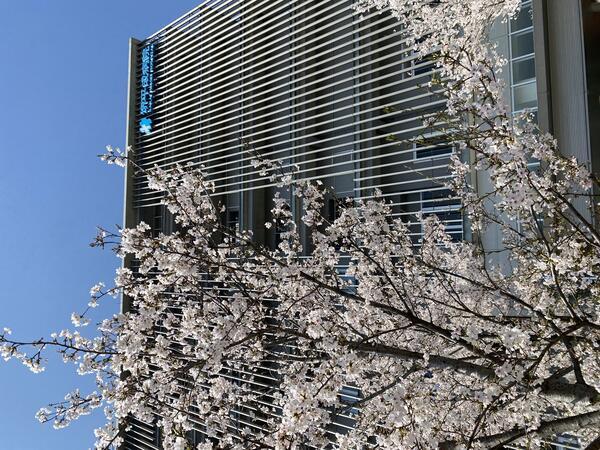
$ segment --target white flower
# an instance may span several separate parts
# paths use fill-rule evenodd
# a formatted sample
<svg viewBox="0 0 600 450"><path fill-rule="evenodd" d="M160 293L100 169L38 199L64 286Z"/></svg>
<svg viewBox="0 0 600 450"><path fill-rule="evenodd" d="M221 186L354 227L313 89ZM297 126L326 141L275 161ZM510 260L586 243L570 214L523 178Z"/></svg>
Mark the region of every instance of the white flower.
<svg viewBox="0 0 600 450"><path fill-rule="evenodd" d="M93 296L94 296L101 292L102 290L105 286L105 284L101 282L99 282L90 289L90 295Z"/></svg>
<svg viewBox="0 0 600 450"><path fill-rule="evenodd" d="M87 326L90 322L90 320L74 312L71 315L71 322L72 322L74 326L79 327Z"/></svg>

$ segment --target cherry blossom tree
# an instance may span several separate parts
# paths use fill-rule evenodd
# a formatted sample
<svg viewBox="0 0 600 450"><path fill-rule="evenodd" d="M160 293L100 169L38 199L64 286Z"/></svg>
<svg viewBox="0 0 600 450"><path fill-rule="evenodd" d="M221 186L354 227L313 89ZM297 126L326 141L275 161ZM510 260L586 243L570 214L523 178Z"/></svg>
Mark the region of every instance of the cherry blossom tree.
<svg viewBox="0 0 600 450"><path fill-rule="evenodd" d="M17 341L6 328L0 335L0 350L5 359L17 358L36 372L42 370L45 351L54 347L83 374L96 376L97 391L89 394L70 393L64 401L39 411L38 418L61 427L97 407L104 407L108 424L97 432L99 449L118 444L132 417L160 426L165 448L189 449L189 430L201 429L208 438L197 449L320 448L443 449L498 448L508 445L538 448L561 433L576 434L589 449L600 448L600 233L595 225L594 208L599 179L583 165L562 155L553 137L540 131L528 113L513 118L503 101L502 61L486 37L491 23L515 15L519 0L364 0L359 8L390 7L417 52L437 62L431 87L446 98L446 107L425 122L456 147L449 187L459 196L474 238L467 242L454 242L436 216L423 217L423 237L416 243L403 220L390 218L391 207L376 191L371 199L341 201L339 217L327 219L323 213L326 189L320 182L301 179L291 166L254 155L256 167L291 195L274 197L271 226L281 230L281 242L275 250L257 243L250 230L235 230L223 224L213 182L202 168L182 167L148 172L150 187L162 193L176 224L175 232L153 236L147 223L113 233L101 229L94 246L114 246L119 256L135 259L135 268L120 268L113 287L93 286L88 308L94 308L108 296L125 295L132 309L100 322L96 337L88 338L76 331L64 331L38 341ZM503 237L502 265L480 237L493 226ZM475 173L486 173L492 189L478 193L471 181ZM110 163L135 164L111 147L103 158ZM76 328L88 325L87 311L71 317ZM295 219L289 198L301 205L300 220ZM331 427L336 417L348 425L342 432ZM303 248L302 233L308 236L309 248Z"/></svg>

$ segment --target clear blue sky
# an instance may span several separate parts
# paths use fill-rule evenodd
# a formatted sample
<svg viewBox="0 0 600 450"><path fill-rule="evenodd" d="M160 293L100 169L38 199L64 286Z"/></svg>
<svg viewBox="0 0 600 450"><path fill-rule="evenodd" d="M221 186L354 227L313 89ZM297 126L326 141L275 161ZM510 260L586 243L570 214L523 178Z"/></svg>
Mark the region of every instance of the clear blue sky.
<svg viewBox="0 0 600 450"><path fill-rule="evenodd" d="M87 304L89 288L98 281L110 281L119 262L110 252L90 248L88 244L94 236L96 225L113 226L122 220L122 173L118 168L105 166L95 157L108 144L124 146L128 49L128 37L144 38L198 4L201 0L110 0L96 1L74 0L1 0L0 5L0 156L0 326L12 327L15 338L39 337L70 326L69 314ZM93 446L93 429L100 423L101 417L92 416L65 430L56 431L49 425L40 425L33 416L39 407L61 399L67 391L85 381L62 363L52 363L45 373L34 375L14 362L0 362L0 450L81 450ZM115 312L118 306L116 301L101 311L107 315Z"/></svg>

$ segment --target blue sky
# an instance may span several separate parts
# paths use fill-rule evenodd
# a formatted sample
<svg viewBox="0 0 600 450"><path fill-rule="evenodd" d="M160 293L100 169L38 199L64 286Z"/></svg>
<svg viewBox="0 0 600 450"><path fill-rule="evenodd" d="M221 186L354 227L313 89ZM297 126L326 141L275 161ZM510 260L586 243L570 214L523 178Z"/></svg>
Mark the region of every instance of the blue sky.
<svg viewBox="0 0 600 450"><path fill-rule="evenodd" d="M97 225L112 227L122 221L122 172L116 167L103 165L96 157L107 145L124 146L128 50L128 37L144 38L198 4L201 0L105 0L98 2L75 0L7 0L0 2L0 231L0 327L11 327L16 338L39 337L70 326L71 311L80 311L87 302L89 288L98 281L110 282L119 261L109 252L89 248L88 243L93 239ZM52 362L45 373L36 376L14 362L0 362L0 450L85 449L93 445L93 428L100 424L101 416L89 416L66 430L55 431L50 425L40 425L33 416L39 407L60 399L73 387L91 384L60 362ZM119 308L116 301L100 310L101 314L111 314Z"/></svg>

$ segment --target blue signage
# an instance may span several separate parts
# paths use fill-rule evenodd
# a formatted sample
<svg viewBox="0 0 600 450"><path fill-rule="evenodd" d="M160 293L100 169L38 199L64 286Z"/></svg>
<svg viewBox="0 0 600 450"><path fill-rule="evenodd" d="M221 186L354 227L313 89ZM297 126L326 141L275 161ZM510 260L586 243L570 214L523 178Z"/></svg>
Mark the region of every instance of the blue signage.
<svg viewBox="0 0 600 450"><path fill-rule="evenodd" d="M146 117L147 118L142 118L139 122L139 132L145 135L149 135L151 133L152 129L152 121L150 118Z"/></svg>
<svg viewBox="0 0 600 450"><path fill-rule="evenodd" d="M142 49L141 60L140 99L140 115L147 116L153 112L154 104L154 94L155 80L154 76L155 62L155 44L153 43L146 46ZM145 135L149 135L152 130L152 120L147 117L143 117L139 123L139 132Z"/></svg>

